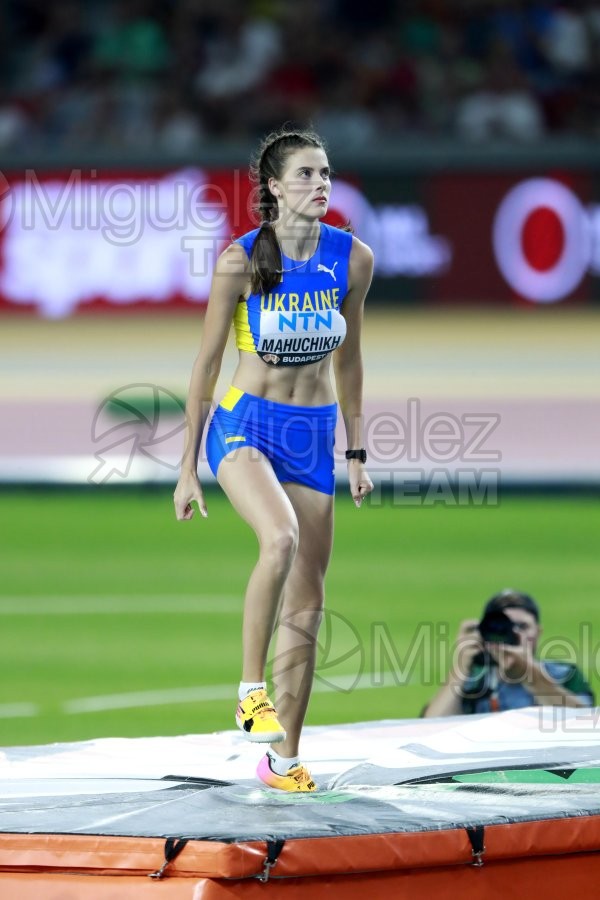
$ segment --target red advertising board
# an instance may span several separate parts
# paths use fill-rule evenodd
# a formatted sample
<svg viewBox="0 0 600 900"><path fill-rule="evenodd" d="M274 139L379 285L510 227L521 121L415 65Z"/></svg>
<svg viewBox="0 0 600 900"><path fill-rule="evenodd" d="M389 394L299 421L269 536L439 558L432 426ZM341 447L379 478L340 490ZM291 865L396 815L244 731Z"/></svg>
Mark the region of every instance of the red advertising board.
<svg viewBox="0 0 600 900"><path fill-rule="evenodd" d="M600 207L591 206L590 180L584 176L561 173L541 178L530 174L483 174L436 176L429 194L430 226L438 233L449 236L452 247L452 262L445 272L431 282L430 297L435 300L452 302L549 303L582 301L590 294L590 275L600 276Z"/></svg>
<svg viewBox="0 0 600 900"><path fill-rule="evenodd" d="M33 170L5 177L0 185L0 311L33 311L48 317L62 317L85 310L192 308L207 301L215 259L230 240L257 225L253 210L255 196L247 175L240 170L189 169L148 173L84 170L39 173ZM561 172L540 177L534 173L467 173L420 175L411 180L373 172L363 175L348 172L334 180L328 221L334 224L350 221L356 234L373 248L375 255L374 297L421 302L527 304L572 303L588 300L594 279L600 278L600 205L594 205L590 177Z"/></svg>

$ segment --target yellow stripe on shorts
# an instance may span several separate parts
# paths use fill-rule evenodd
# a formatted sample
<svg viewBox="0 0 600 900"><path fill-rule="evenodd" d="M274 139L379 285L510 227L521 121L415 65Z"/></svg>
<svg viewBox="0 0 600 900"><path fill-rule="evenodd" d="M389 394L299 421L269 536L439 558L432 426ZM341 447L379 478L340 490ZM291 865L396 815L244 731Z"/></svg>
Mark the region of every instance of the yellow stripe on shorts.
<svg viewBox="0 0 600 900"><path fill-rule="evenodd" d="M243 442L247 439L243 436L229 436L225 438L225 443L239 442Z"/></svg>
<svg viewBox="0 0 600 900"><path fill-rule="evenodd" d="M235 407L237 403L245 392L234 386L230 386L221 401L219 405L228 411L232 411Z"/></svg>

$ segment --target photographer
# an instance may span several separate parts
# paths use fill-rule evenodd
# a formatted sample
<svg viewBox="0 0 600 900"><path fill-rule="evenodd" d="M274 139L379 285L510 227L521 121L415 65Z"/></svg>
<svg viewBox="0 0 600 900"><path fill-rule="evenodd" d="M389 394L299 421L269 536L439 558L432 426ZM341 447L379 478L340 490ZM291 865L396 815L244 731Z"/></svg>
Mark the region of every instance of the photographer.
<svg viewBox="0 0 600 900"><path fill-rule="evenodd" d="M540 662L536 657L537 644L541 633L539 609L536 603L529 595L507 589L496 595L486 604L481 622L474 619L463 621L459 629L451 669L445 683L421 714L426 717L432 717L502 711L537 705L554 706L586 707L594 705L594 696L589 686L574 664L551 661Z"/></svg>

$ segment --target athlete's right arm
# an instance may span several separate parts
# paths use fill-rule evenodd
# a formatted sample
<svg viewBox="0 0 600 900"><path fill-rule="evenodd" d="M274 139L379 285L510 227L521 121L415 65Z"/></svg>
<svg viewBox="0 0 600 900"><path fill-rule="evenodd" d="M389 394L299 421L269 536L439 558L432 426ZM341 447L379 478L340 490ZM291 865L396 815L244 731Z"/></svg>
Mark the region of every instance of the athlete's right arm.
<svg viewBox="0 0 600 900"><path fill-rule="evenodd" d="M196 500L202 516L206 517L207 510L197 473L197 462L202 435L212 404L215 387L220 371L222 359L235 309L248 284L250 265L245 251L239 243L231 243L219 257L213 275L199 353L193 365L186 407L186 428L180 476L174 494L175 513L178 520L190 520L194 513L191 502Z"/></svg>

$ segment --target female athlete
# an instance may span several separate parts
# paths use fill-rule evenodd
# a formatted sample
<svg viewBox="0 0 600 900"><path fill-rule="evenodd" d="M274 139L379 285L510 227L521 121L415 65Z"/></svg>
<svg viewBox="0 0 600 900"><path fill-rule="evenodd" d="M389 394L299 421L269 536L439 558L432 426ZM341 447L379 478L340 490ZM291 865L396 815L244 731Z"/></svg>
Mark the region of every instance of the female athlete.
<svg viewBox="0 0 600 900"><path fill-rule="evenodd" d="M255 530L260 553L246 589L243 622L243 659L236 722L248 740L271 744L256 771L266 785L288 791L313 791L317 787L299 757L299 740L312 686L318 629L322 617L325 575L332 549L334 477L334 436L337 408L330 380L330 362L333 358L337 396L345 424L350 491L357 508L373 486L365 468L362 414L362 367L360 341L364 301L372 278L373 252L352 234L320 222L327 211L331 187L329 163L321 139L311 132L281 131L267 136L251 169L259 194L260 227L235 240L218 258L212 282L200 350L193 367L187 403L187 437L180 477L174 493L176 519L191 520L195 500L202 516L208 515L197 473L197 460L232 320L240 359L229 388L214 412L206 437L207 461L235 510ZM277 633L272 673L277 709L268 696L265 679L267 655L276 624Z"/></svg>

